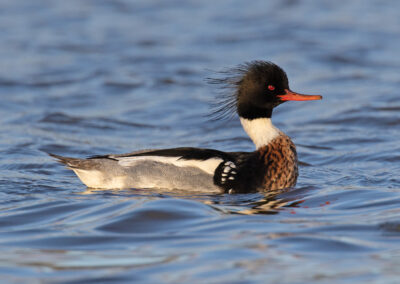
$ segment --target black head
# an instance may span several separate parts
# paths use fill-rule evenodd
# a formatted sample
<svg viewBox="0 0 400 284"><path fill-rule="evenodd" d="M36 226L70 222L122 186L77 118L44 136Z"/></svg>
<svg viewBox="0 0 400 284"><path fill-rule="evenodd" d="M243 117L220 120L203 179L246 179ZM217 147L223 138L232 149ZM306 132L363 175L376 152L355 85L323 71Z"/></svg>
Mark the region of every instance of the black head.
<svg viewBox="0 0 400 284"><path fill-rule="evenodd" d="M288 79L286 73L277 65L271 62L263 61L253 61L239 66L239 67L228 72L231 77L214 80L213 83L222 83L226 86L236 87L235 92L230 94L223 94L219 103L222 103L216 113L226 112L235 108L239 116L247 119L266 118L271 117L273 108L286 101L291 100L312 100L321 99L321 96L311 96L298 94L290 91Z"/></svg>
<svg viewBox="0 0 400 284"><path fill-rule="evenodd" d="M285 72L278 66L270 62L258 61L257 61L246 64L247 70L238 84L236 96L237 98L237 111L240 117L251 119L263 117L271 117L273 108L277 106L283 102L278 96L285 93L285 90L289 88L288 78Z"/></svg>

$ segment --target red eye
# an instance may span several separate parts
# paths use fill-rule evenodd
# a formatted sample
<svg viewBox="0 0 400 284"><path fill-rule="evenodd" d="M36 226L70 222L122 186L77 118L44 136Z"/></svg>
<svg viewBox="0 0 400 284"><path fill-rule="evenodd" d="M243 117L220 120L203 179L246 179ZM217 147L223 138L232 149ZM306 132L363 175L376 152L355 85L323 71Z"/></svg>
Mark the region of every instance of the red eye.
<svg viewBox="0 0 400 284"><path fill-rule="evenodd" d="M273 85L268 85L268 89L272 91L276 89L275 88Z"/></svg>

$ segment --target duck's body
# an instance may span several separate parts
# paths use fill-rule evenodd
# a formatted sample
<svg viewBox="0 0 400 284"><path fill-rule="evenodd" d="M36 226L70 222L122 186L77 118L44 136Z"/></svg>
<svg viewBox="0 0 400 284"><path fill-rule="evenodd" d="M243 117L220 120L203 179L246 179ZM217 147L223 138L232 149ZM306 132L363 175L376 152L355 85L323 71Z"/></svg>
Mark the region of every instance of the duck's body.
<svg viewBox="0 0 400 284"><path fill-rule="evenodd" d="M56 155L52 155L73 170L85 185L92 188L112 189L127 188L159 188L167 190L178 189L206 192L217 192L240 193L281 189L294 186L298 175L297 156L295 146L288 136L273 126L270 119L273 107L287 100L303 100L320 99L320 96L307 96L294 93L289 90L286 75L279 67L269 62L255 62L247 64L242 76L233 83L237 85L237 92L231 98L235 103L244 129L256 145L256 152L224 152L212 149L190 148L179 148L156 150L145 150L119 155L96 156L86 159L69 158ZM264 92L267 87L268 93Z"/></svg>
<svg viewBox="0 0 400 284"><path fill-rule="evenodd" d="M253 152L224 152L210 149L194 148L179 148L156 150L148 150L118 155L97 156L86 159L67 158L53 155L75 172L82 182L89 187L109 189L122 188L149 188L178 189L208 192L224 192L233 193L272 190L294 186L298 175L296 149L289 137L280 131L267 145L263 145Z"/></svg>

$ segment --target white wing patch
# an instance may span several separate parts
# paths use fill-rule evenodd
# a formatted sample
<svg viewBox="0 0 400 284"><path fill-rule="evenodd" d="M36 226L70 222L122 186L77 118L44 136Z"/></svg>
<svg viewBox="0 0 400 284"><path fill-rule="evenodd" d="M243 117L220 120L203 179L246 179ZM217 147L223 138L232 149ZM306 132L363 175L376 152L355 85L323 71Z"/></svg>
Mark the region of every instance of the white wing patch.
<svg viewBox="0 0 400 284"><path fill-rule="evenodd" d="M123 167L131 167L140 165L141 162L148 161L152 161L160 163L168 164L173 165L177 167L194 167L198 168L207 173L211 175L214 175L215 170L218 166L223 160L219 158L213 158L205 160L192 160L194 159L189 160L179 159L182 157L175 157L153 156L134 156L132 157L117 157L118 164Z"/></svg>
<svg viewBox="0 0 400 284"><path fill-rule="evenodd" d="M236 165L231 161L226 161L224 164L223 170L221 174L221 183L224 184L225 184L227 180L231 180L231 181L235 180L235 176L237 173L236 169Z"/></svg>

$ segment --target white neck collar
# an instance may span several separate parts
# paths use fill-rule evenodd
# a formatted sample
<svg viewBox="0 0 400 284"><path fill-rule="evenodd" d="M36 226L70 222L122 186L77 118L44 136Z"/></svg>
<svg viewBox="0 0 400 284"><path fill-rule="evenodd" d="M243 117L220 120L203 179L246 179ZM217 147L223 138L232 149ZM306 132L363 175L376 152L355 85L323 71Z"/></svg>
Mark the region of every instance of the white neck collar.
<svg viewBox="0 0 400 284"><path fill-rule="evenodd" d="M280 135L280 130L275 127L272 123L270 118L259 118L250 120L245 118L240 118L241 123L245 131L249 136L251 138L257 149L263 146L267 145L275 138Z"/></svg>

